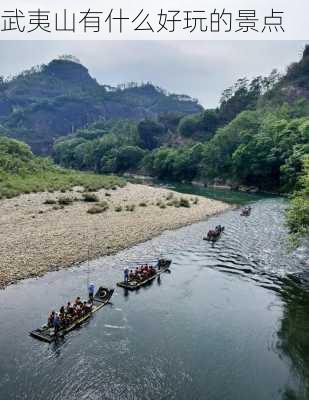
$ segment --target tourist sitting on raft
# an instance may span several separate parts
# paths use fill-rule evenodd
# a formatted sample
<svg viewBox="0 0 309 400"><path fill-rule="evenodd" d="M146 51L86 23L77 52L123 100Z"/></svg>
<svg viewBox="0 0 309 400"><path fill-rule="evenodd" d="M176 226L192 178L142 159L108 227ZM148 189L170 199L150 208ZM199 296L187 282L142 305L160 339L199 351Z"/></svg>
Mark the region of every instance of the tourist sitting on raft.
<svg viewBox="0 0 309 400"><path fill-rule="evenodd" d="M66 306L61 306L59 312L52 311L48 318L48 324L47 324L49 328L54 328L56 333L61 329L66 327L78 319L86 315L91 312L92 308L92 301L82 301L80 297L77 297L73 305L69 301Z"/></svg>
<svg viewBox="0 0 309 400"><path fill-rule="evenodd" d="M127 283L131 281L143 282L151 277L156 274L156 269L151 265L145 264L135 268L133 271L131 268L130 272L127 268L124 271L124 282Z"/></svg>

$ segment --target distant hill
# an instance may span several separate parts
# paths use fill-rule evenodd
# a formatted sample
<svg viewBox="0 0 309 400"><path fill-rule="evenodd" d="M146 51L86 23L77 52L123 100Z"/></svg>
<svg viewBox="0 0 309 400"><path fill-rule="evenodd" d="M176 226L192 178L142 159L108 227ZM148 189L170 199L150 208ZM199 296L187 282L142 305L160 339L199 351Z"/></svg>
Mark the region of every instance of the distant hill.
<svg viewBox="0 0 309 400"><path fill-rule="evenodd" d="M0 128L2 132L29 144L35 153L44 155L50 154L53 144L58 137L64 136L97 120L106 120L122 118L138 121L145 118L153 118L164 112L177 112L185 115L201 112L203 108L199 105L197 101L185 95L169 94L150 83L139 85L133 83L115 88L105 85L101 85L89 75L88 69L73 59L56 59L46 65L35 67L9 80L0 80Z"/></svg>

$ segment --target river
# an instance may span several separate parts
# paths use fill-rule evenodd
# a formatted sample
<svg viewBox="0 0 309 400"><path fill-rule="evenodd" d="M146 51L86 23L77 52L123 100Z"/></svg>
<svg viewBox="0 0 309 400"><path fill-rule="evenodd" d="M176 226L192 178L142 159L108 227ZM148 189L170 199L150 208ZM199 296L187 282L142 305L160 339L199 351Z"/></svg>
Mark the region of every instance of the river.
<svg viewBox="0 0 309 400"><path fill-rule="evenodd" d="M239 210L233 210L199 223L174 231L168 231L158 237L112 256L102 258L81 266L48 274L41 278L25 280L0 292L1 320L0 353L0 399L71 400L79 399L220 400L303 400L309 398L308 372L309 368L309 293L300 281L306 267L305 252L287 253L287 233L283 223L283 211L287 203L278 197L255 201L250 218L240 217ZM122 277L122 270L128 259L134 265L135 260L155 258L161 254L172 259L171 273L165 273L150 286L128 294L118 287L110 304L96 313L88 323L55 344L48 345L29 337L28 332L45 322L48 311L85 292L90 269L90 279L99 284L114 286ZM214 246L201 239L208 229L220 223L225 226L225 232Z"/></svg>

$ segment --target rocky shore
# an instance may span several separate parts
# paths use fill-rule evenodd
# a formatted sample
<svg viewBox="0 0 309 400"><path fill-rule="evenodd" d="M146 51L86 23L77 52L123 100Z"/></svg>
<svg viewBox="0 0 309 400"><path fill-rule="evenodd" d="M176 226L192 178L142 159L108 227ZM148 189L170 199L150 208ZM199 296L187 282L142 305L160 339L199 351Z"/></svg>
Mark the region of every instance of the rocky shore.
<svg viewBox="0 0 309 400"><path fill-rule="evenodd" d="M0 287L2 288L21 279L40 276L49 271L67 267L86 260L88 256L88 247L91 248L91 258L107 255L149 239L168 229L173 229L205 219L210 216L228 209L230 205L201 197L180 194L167 189L159 188L136 184L128 184L124 187L113 191L101 190L95 193L99 201L94 204L83 200L82 188L75 188L70 192L38 193L23 195L12 199L0 200ZM87 211L94 207L100 207L100 203L105 205L104 210L92 214ZM66 205L60 204L64 198L73 200Z"/></svg>

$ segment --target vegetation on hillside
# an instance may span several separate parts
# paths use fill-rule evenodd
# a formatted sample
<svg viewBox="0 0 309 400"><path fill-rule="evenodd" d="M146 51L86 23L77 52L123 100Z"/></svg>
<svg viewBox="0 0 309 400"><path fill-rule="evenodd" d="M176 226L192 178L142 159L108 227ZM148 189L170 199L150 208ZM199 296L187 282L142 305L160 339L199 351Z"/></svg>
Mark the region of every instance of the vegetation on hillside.
<svg viewBox="0 0 309 400"><path fill-rule="evenodd" d="M133 122L97 123L57 143L54 148L55 161L66 167L105 173L122 173L126 171L140 171L162 179L177 181L189 181L197 179L209 182L218 179L231 182L235 187L239 185L255 186L263 190L289 191L293 189L302 167L303 156L309 152L309 117L293 118L295 107L286 105L275 111L264 112L260 110L244 111L223 128L219 128L214 136L209 141L193 143L180 146L163 146L159 143L169 130L162 122L145 120L137 124Z"/></svg>
<svg viewBox="0 0 309 400"><path fill-rule="evenodd" d="M309 117L297 118L291 118L288 113L274 112L263 113L256 111L245 111L238 115L230 124L219 130L215 137L206 144L202 166L202 173L208 178L220 177L226 180L230 179L239 183L256 186L261 189L289 191L293 189L300 171L304 155L309 152Z"/></svg>
<svg viewBox="0 0 309 400"><path fill-rule="evenodd" d="M250 81L246 78L241 78L232 86L223 91L220 101L220 106L215 109L208 109L201 113L183 117L178 126L178 130L183 136L190 137L196 140L202 141L206 141L212 138L215 134L217 129L224 126L234 119L237 115L243 111L256 109L261 96L268 91L272 90L280 80L280 76L276 70L273 70L270 75L266 77L258 76Z"/></svg>
<svg viewBox="0 0 309 400"><path fill-rule="evenodd" d="M300 237L309 236L309 156L307 156L304 161L304 168L303 173L298 181L298 190L294 194L291 200L289 208L287 211L287 223L291 233L293 240L294 238L297 242Z"/></svg>
<svg viewBox="0 0 309 400"><path fill-rule="evenodd" d="M275 69L267 78L259 76L249 81L245 78L239 79L234 86L224 91L218 108L188 115L168 111L154 119L147 118L137 122L121 120L97 122L77 131L68 137L59 140L55 146L55 160L66 167L105 172L121 173L125 171L139 171L163 179L180 181L201 180L208 182L218 181L231 183L234 188L241 185L254 186L261 190L282 191L292 191L302 168L302 160L309 150L309 92L302 83L309 78L309 50L306 46L303 57L300 61L289 67L286 75L280 76ZM301 89L302 97L296 99L286 94Z"/></svg>
<svg viewBox="0 0 309 400"><path fill-rule="evenodd" d="M134 83L112 87L100 84L90 76L87 69L76 59L67 56L53 61L46 65L35 67L16 76L6 79L0 77L0 123L10 136L16 139L25 141L36 154L50 155L54 142L58 137L67 135L100 119L126 118L133 120L138 120L148 117L153 118L167 111L180 112L182 115L199 112L203 109L197 101L187 96L168 93L148 82L140 84Z"/></svg>
<svg viewBox="0 0 309 400"><path fill-rule="evenodd" d="M64 191L76 186L82 186L89 190L97 190L101 188L111 188L117 186L123 186L126 182L119 177L98 175L70 170L66 170L55 165L51 160L34 156L28 145L18 141L4 137L0 137L0 198L10 198L18 195L24 193L59 190Z"/></svg>

